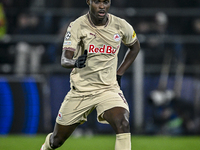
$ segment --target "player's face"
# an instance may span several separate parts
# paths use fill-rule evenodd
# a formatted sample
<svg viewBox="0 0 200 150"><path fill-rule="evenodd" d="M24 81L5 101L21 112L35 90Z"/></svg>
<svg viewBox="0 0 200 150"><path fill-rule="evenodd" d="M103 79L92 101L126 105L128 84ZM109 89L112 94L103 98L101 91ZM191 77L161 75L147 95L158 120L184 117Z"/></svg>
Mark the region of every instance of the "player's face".
<svg viewBox="0 0 200 150"><path fill-rule="evenodd" d="M99 21L103 22L107 20L107 14L111 4L111 0L87 0L87 2L89 6L89 10L91 17L93 21L97 21L97 24Z"/></svg>

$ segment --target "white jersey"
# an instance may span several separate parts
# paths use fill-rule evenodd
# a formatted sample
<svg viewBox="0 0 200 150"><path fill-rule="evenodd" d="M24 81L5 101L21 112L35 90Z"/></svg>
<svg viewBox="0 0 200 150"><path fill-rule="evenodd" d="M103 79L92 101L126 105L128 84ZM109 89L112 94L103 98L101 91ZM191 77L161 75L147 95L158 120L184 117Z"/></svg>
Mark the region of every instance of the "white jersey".
<svg viewBox="0 0 200 150"><path fill-rule="evenodd" d="M71 88L73 88L80 92L93 92L97 91L101 89L107 89L115 87L119 87L116 80L117 62L118 61L117 56L122 42L127 46L133 45L137 40L136 34L132 26L124 20L111 14L108 14L108 20L105 26L95 26L92 22L90 18L89 13L80 17L73 22L71 22L67 30L64 41L63 46L63 50L67 49L74 52L73 59L77 59L82 54L86 48L88 52L88 56L86 62L86 67L80 69L75 67L70 74L70 78Z"/></svg>

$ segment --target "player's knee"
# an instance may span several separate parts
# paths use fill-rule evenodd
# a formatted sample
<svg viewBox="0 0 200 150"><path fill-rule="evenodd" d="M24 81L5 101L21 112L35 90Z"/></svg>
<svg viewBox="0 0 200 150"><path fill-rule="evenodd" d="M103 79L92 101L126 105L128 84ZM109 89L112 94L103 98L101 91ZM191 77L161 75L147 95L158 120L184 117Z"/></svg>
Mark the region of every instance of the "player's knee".
<svg viewBox="0 0 200 150"><path fill-rule="evenodd" d="M127 132L125 133L130 132L130 128L129 121L125 119L124 119L121 124L121 127L124 133L125 132Z"/></svg>
<svg viewBox="0 0 200 150"><path fill-rule="evenodd" d="M121 119L119 123L118 121L116 128L117 126L117 133L126 133L130 132L130 128L129 121L125 119Z"/></svg>
<svg viewBox="0 0 200 150"><path fill-rule="evenodd" d="M52 149L54 149L58 148L63 144L65 140L62 139L58 137L52 135L50 142L50 145Z"/></svg>

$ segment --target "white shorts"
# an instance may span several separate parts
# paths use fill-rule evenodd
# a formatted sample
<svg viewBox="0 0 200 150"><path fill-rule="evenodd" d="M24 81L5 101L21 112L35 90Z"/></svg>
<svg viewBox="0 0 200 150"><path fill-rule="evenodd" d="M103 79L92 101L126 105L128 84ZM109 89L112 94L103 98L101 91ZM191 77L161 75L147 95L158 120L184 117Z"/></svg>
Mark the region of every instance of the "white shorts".
<svg viewBox="0 0 200 150"><path fill-rule="evenodd" d="M57 117L56 120L57 123L63 125L71 125L77 123L81 123L81 124L87 121L87 117L95 108L97 111L97 118L98 122L109 124L108 123L105 119L103 119L102 115L105 111L115 107L122 107L129 111L129 107L127 102L124 96L122 91L118 89L115 90L102 90L102 92L98 92L97 94L83 95L73 90L69 91L67 95L65 97L63 102L61 106Z"/></svg>

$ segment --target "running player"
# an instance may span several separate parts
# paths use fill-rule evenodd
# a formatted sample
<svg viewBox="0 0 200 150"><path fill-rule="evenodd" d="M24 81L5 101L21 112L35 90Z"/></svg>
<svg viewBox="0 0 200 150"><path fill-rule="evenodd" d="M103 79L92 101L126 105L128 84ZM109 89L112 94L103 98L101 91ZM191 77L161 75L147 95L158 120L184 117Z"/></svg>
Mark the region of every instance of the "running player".
<svg viewBox="0 0 200 150"><path fill-rule="evenodd" d="M120 18L108 13L111 4L111 0L85 0L89 6L89 12L70 23L66 33L63 45L63 50L61 58L61 65L66 68L73 68L73 69L70 75L70 79L71 89L66 96L59 110L53 133L48 134L41 150L48 150L55 149L61 146L69 136L70 136L77 126L87 121L87 117L95 108L97 111L97 118L100 123L109 123L116 133L116 137L115 150L131 150L131 136L129 122L129 108L123 93L120 89L120 81L122 76L135 59L140 49L140 45L132 26L123 19ZM129 48L119 68L117 70L117 55L120 49L121 41Z"/></svg>

